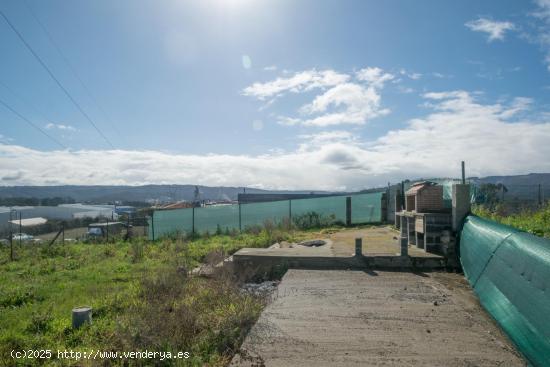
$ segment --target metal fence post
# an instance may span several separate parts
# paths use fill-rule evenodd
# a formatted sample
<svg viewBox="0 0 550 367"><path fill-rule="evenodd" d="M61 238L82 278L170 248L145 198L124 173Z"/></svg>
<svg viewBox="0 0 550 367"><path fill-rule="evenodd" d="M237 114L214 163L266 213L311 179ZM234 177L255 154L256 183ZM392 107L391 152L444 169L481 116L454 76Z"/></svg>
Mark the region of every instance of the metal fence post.
<svg viewBox="0 0 550 367"><path fill-rule="evenodd" d="M155 236L154 219L154 212L156 211L153 211L151 215L151 226L152 238L153 242L155 240Z"/></svg>
<svg viewBox="0 0 550 367"><path fill-rule="evenodd" d="M349 197L346 197L346 226L351 226L352 222L352 215L351 196L347 196Z"/></svg>
<svg viewBox="0 0 550 367"><path fill-rule="evenodd" d="M242 225L241 208L241 203L238 203L238 210L239 226L239 231L242 232Z"/></svg>
<svg viewBox="0 0 550 367"><path fill-rule="evenodd" d="M356 238L355 241L355 257L361 257L362 255L362 238Z"/></svg>
<svg viewBox="0 0 550 367"><path fill-rule="evenodd" d="M21 232L22 234L22 226L21 211L19 211L19 246L21 246L22 237Z"/></svg>
<svg viewBox="0 0 550 367"><path fill-rule="evenodd" d="M194 235L195 231L195 208L193 205L192 210L192 235Z"/></svg>
<svg viewBox="0 0 550 367"><path fill-rule="evenodd" d="M289 228L291 227L292 221L292 201L293 200L289 199Z"/></svg>
<svg viewBox="0 0 550 367"><path fill-rule="evenodd" d="M12 210L10 207L10 219L8 223L9 227L9 231L10 249L10 260L12 261L14 260L13 249L13 242L12 223Z"/></svg>
<svg viewBox="0 0 550 367"><path fill-rule="evenodd" d="M401 209L404 210L406 206L405 203L405 194L404 185L404 181L401 181L401 198L400 196L401 202Z"/></svg>
<svg viewBox="0 0 550 367"><path fill-rule="evenodd" d="M382 193L381 198L381 204L380 218L380 222L383 223L387 221L388 211L388 200L389 202L388 196L390 196L386 193Z"/></svg>

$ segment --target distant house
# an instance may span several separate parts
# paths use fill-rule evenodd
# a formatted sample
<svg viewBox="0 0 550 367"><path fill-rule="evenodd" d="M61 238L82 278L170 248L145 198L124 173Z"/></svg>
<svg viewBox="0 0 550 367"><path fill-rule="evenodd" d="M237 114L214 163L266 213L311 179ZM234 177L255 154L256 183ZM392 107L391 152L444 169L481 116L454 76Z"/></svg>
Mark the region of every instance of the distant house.
<svg viewBox="0 0 550 367"><path fill-rule="evenodd" d="M0 207L0 230L8 228L8 221L21 217L23 219L41 217L50 220L69 220L79 218L88 218L105 217L115 219L119 216L114 211L115 207L112 205L98 205L76 204L63 204L56 206L29 206L21 207L17 206L11 207Z"/></svg>

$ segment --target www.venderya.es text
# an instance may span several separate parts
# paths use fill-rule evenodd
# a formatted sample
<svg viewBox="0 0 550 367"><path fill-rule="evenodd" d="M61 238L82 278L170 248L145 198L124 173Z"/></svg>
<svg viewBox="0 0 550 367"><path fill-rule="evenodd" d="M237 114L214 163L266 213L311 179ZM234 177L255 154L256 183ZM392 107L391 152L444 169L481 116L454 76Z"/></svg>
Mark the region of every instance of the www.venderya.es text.
<svg viewBox="0 0 550 367"><path fill-rule="evenodd" d="M140 351L105 351L92 349L87 351L82 350L78 351L74 350L56 350L43 349L39 350L11 350L11 357L14 359L68 359L77 361L80 360L87 360L116 359L129 360L146 359L155 360L188 359L191 353L180 351L176 352L164 351L150 351L146 350Z"/></svg>

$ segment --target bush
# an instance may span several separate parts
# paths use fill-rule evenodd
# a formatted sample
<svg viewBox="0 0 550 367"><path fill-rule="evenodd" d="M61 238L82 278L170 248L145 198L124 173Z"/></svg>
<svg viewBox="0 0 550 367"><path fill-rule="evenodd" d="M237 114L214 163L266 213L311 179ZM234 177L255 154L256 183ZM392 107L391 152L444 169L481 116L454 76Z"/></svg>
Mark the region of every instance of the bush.
<svg viewBox="0 0 550 367"><path fill-rule="evenodd" d="M51 314L51 310L41 312L33 312L31 319L27 326L26 331L35 334L43 334L51 329L51 322L54 320Z"/></svg>
<svg viewBox="0 0 550 367"><path fill-rule="evenodd" d="M23 306L23 305L37 301L41 301L43 298L36 295L34 290L32 288L24 289L19 288L11 291L5 292L0 293L0 307L13 308Z"/></svg>
<svg viewBox="0 0 550 367"><path fill-rule="evenodd" d="M538 209L524 209L518 213L509 214L497 205L494 210L482 205L474 206L472 212L477 215L504 224L509 225L532 234L543 237L550 238L550 202L547 202L545 205Z"/></svg>
<svg viewBox="0 0 550 367"><path fill-rule="evenodd" d="M132 241L131 245L130 246L130 251L131 259L133 263L137 263L143 259L144 252L143 243L140 241Z"/></svg>
<svg viewBox="0 0 550 367"><path fill-rule="evenodd" d="M206 279L200 278L188 278L180 272L172 270L164 273L146 277L141 281L139 298L141 301L133 306L128 314L133 318L126 321L127 328L119 330L119 337L128 349L138 349L161 350L169 349L189 351L196 365L211 364L217 365L225 363L239 347L246 333L258 317L263 304L257 299L242 293L229 278Z"/></svg>
<svg viewBox="0 0 550 367"><path fill-rule="evenodd" d="M299 216L296 216L292 218L294 224L296 228L304 230L309 229L314 229L331 226L338 223L334 215L326 216L312 211Z"/></svg>

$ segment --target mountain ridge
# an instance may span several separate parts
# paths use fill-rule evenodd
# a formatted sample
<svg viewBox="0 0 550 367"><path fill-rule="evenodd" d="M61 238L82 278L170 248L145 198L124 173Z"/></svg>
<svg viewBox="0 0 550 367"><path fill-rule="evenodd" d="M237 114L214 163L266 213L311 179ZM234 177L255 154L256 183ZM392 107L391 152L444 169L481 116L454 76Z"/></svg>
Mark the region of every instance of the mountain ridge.
<svg viewBox="0 0 550 367"><path fill-rule="evenodd" d="M21 197L35 197L41 199L55 197L70 197L79 202L88 202L103 203L117 201L145 201L149 200L172 201L177 201L181 200L192 201L194 197L195 186L199 186L200 198L204 200L236 200L239 193L243 193L245 188L232 186L211 186L184 184L179 185L143 185L139 186L117 185L68 185L46 186L0 186L0 197L6 198ZM550 185L550 173L531 173L523 175L509 175L480 177L469 177L470 182L479 184L484 183L501 183L507 186L521 186ZM252 188L247 187L245 193L294 193L298 194L309 193L328 193L331 191L307 190L271 190Z"/></svg>

